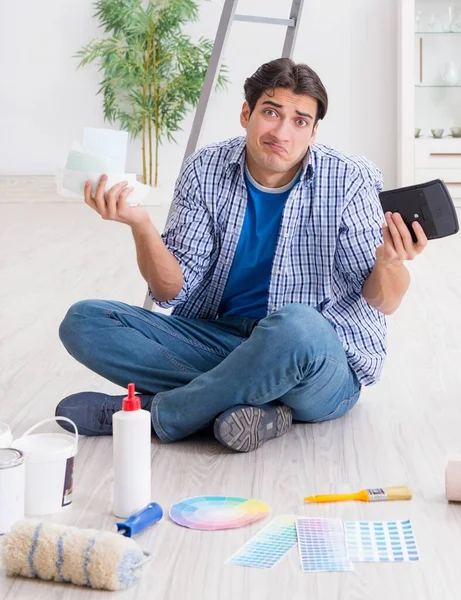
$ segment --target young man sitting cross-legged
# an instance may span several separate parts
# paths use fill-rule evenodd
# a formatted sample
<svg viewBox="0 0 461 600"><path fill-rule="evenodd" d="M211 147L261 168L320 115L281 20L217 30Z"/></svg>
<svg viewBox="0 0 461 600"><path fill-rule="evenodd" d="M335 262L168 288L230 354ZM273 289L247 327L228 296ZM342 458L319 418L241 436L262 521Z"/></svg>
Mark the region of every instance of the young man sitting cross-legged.
<svg viewBox="0 0 461 600"><path fill-rule="evenodd" d="M60 328L60 337L71 356L102 376L122 386L134 381L142 396L142 407L151 411L153 430L162 441L176 441L213 424L215 438L228 447L245 453L286 432L293 420L312 423L341 417L357 403L362 386L376 383L382 369L386 345L385 315L395 311L409 286L409 274L402 261L412 259L423 250L428 240L417 223L412 224L419 240L415 243L398 213L383 215L378 195L383 186L380 172L363 157L344 155L324 145L314 144L320 120L326 116L328 95L317 74L307 66L283 58L264 64L245 83L245 100L239 117L247 136L206 146L188 158L176 184L172 214L161 237L143 208L127 206L128 187L125 181L105 192L105 180L102 176L94 198L87 183L84 201L104 219L121 222L131 227L137 251L138 265L156 304L174 309L170 316L113 301L86 300L71 306ZM55 414L70 417L83 435L111 435L113 413L121 409L122 397L82 391L60 401Z"/></svg>

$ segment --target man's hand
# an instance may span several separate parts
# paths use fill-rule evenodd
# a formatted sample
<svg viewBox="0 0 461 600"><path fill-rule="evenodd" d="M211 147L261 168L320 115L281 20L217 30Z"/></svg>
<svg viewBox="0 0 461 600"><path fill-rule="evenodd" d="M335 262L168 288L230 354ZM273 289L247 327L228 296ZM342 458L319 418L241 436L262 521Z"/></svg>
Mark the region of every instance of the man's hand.
<svg viewBox="0 0 461 600"><path fill-rule="evenodd" d="M406 260L412 260L423 251L426 246L428 241L421 225L416 221L411 224L418 240L414 244L411 234L399 213L395 213L387 212L385 215L386 223L383 227L384 244L378 247L376 251L376 255L377 261L383 265L395 265Z"/></svg>
<svg viewBox="0 0 461 600"><path fill-rule="evenodd" d="M384 244L376 248L376 262L362 289L362 294L366 301L374 308L387 315L392 314L398 307L410 284L410 275L403 263L407 260L412 260L423 251L427 244L427 238L421 226L417 222L413 222L412 226L418 241L414 243L411 234L399 213L388 212L385 216L387 223L383 227Z"/></svg>
<svg viewBox="0 0 461 600"><path fill-rule="evenodd" d="M128 182L124 181L114 185L105 195L105 187L107 179L107 175L102 175L98 183L94 199L91 194L92 187L91 181L87 181L85 185L84 192L85 203L98 213L105 220L111 220L129 225L131 228L150 222L150 218L147 212L142 208L138 206L129 206L127 199L133 188L128 187Z"/></svg>

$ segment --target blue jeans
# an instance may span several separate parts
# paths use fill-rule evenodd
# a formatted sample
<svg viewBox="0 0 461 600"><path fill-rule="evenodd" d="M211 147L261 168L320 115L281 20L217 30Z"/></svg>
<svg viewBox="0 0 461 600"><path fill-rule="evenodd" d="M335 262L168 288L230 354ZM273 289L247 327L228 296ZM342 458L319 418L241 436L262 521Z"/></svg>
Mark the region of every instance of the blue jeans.
<svg viewBox="0 0 461 600"><path fill-rule="evenodd" d="M124 387L134 381L138 392L154 395L151 411L153 427L160 439L169 442L181 439L209 425L217 415L234 406L243 404L260 406L277 400L292 408L294 421L317 422L341 417L354 406L359 397L361 387L354 372L349 367L343 347L333 327L318 311L303 304L290 304L260 320L238 316L226 317L215 320L195 319L157 313L118 302L99 300L85 300L72 305L60 327L60 337L68 352L77 360L106 379Z"/></svg>

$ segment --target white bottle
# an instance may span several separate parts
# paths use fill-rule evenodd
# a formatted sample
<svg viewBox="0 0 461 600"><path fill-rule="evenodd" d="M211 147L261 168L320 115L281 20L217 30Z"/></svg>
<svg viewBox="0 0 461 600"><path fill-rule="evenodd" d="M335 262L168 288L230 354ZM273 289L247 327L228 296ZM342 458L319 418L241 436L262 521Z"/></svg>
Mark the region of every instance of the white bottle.
<svg viewBox="0 0 461 600"><path fill-rule="evenodd" d="M124 398L121 411L114 413L113 418L113 451L114 473L114 515L120 518L126 518L143 508L151 502L151 416L149 411L141 409L140 397L135 396L135 385L131 382L128 386L128 396Z"/></svg>

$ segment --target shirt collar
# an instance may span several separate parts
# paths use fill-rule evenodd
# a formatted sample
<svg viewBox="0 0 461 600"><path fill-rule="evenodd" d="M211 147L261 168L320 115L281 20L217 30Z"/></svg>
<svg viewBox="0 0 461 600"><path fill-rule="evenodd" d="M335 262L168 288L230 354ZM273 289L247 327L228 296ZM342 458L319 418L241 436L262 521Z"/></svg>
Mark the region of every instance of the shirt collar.
<svg viewBox="0 0 461 600"><path fill-rule="evenodd" d="M301 175L301 179L308 182L313 178L317 161L316 151L315 146L311 146L309 150L304 157L303 161L303 165Z"/></svg>
<svg viewBox="0 0 461 600"><path fill-rule="evenodd" d="M246 156L246 136L242 136L239 142L233 152L229 160L229 162L226 168L226 175L229 175L239 165L243 177L244 173ZM311 180L315 172L315 168L317 161L315 144L308 151L302 161L302 169L300 179L307 182Z"/></svg>
<svg viewBox="0 0 461 600"><path fill-rule="evenodd" d="M246 152L245 153L246 143L246 136L242 136L239 140L239 142L236 146L229 160L229 162L226 168L226 175L230 175L232 171L237 167L235 166L240 166L241 172L243 177L244 172Z"/></svg>

